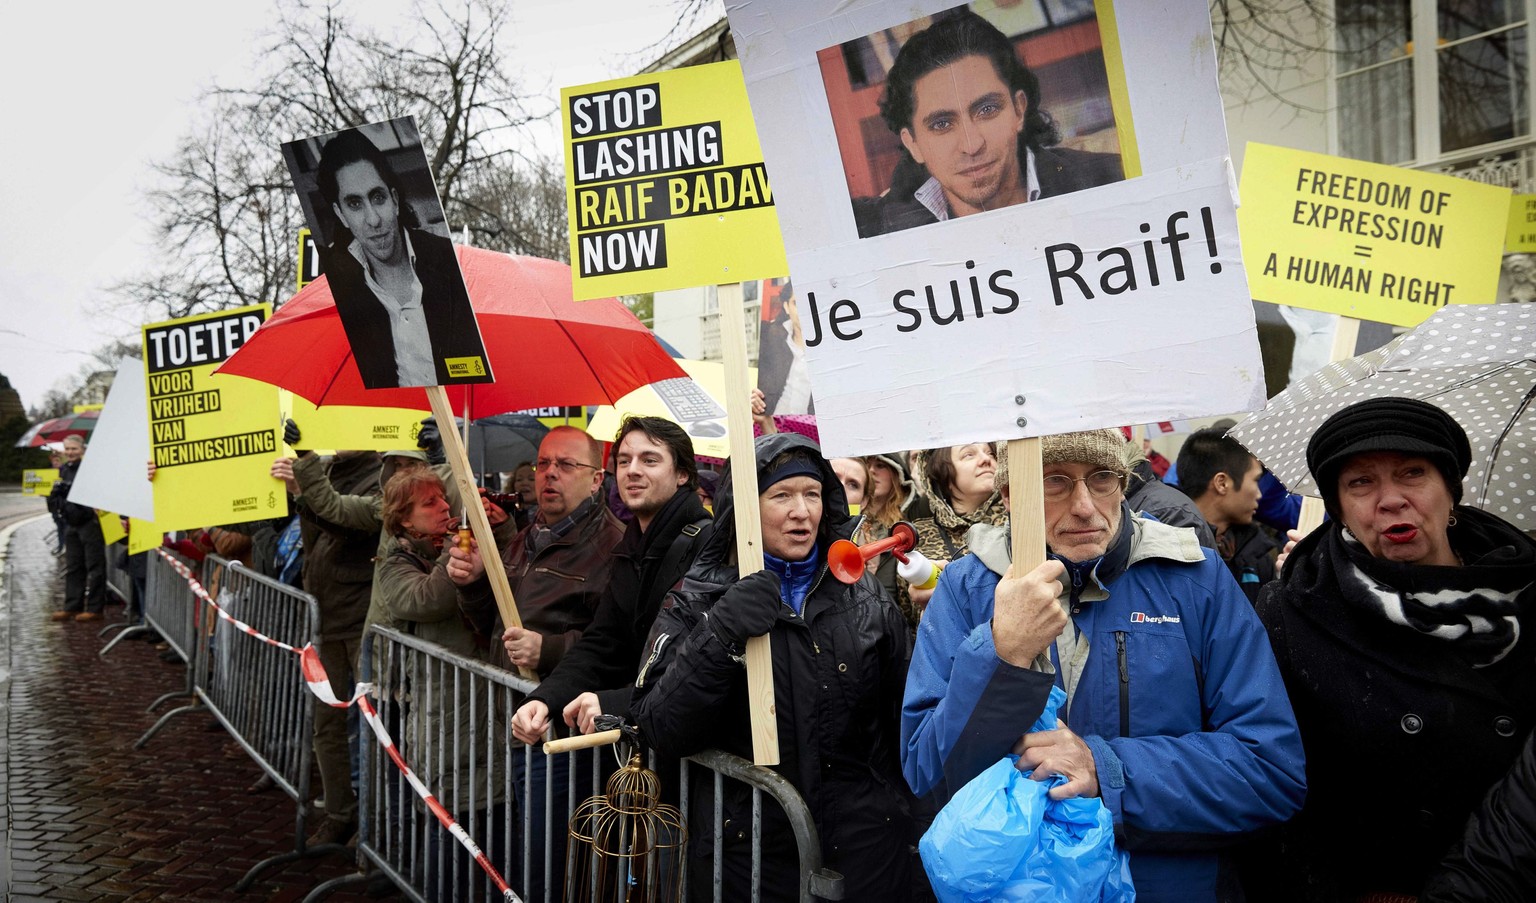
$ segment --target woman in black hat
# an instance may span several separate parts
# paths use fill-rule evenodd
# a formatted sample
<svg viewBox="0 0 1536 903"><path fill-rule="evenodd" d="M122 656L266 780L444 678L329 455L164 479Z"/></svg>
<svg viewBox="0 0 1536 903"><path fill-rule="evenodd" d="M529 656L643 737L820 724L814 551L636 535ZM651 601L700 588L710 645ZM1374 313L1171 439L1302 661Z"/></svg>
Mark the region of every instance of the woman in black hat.
<svg viewBox="0 0 1536 903"><path fill-rule="evenodd" d="M1536 543L1498 517L1459 504L1472 453L1464 430L1438 407L1410 398L1383 398L1358 402L1327 419L1310 440L1306 457L1331 520L1299 542L1258 603L1293 703L1307 753L1308 798L1303 809L1282 833L1279 855L1262 857L1274 870L1248 888L1252 898L1295 900L1403 899L1419 894L1430 871L1459 836L1468 816L1516 759L1536 716Z"/></svg>

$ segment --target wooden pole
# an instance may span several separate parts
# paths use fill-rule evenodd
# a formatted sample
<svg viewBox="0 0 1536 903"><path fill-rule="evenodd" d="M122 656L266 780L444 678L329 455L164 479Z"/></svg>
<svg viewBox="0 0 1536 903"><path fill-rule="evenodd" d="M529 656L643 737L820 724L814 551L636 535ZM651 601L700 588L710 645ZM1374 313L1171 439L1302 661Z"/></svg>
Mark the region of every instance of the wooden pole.
<svg viewBox="0 0 1536 903"><path fill-rule="evenodd" d="M469 461L463 443L454 428L454 415L443 386L428 386L426 390L444 447L444 451L465 509L465 513L481 553L481 557L504 625L508 627L523 627L501 557L471 474ZM527 680L538 682L537 674L529 668L518 667L519 674Z"/></svg>
<svg viewBox="0 0 1536 903"><path fill-rule="evenodd" d="M764 565L751 413L748 401L751 387L748 382L747 356L741 284L724 284L716 287L727 403L727 429L731 468L739 574L743 577L763 569ZM752 732L754 764L767 766L779 764L779 755L770 638L765 635L749 639L745 650Z"/></svg>
<svg viewBox="0 0 1536 903"><path fill-rule="evenodd" d="M1339 316L1330 352L1330 363L1347 359L1353 356L1358 339L1360 320L1356 318ZM1304 537L1322 524L1325 512L1321 497L1305 496L1298 518L1298 531Z"/></svg>
<svg viewBox="0 0 1536 903"><path fill-rule="evenodd" d="M543 745L543 750L546 755L552 755L576 750L596 747L616 743L622 736L622 732L616 729L583 735L574 735L570 737L547 741Z"/></svg>
<svg viewBox="0 0 1536 903"><path fill-rule="evenodd" d="M1011 560L1016 564L1015 573L1020 575L1045 561L1046 542L1043 512L1043 470L1040 437L1008 441L1006 450L1009 475L1008 486L1010 499L1009 510L1012 551Z"/></svg>

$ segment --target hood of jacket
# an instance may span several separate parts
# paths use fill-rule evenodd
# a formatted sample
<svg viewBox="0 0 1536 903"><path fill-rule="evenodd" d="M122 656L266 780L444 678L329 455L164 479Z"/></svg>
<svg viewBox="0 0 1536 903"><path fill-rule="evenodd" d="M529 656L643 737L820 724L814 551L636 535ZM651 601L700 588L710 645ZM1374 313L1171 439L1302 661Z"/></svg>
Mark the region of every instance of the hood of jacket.
<svg viewBox="0 0 1536 903"><path fill-rule="evenodd" d="M924 482L923 491L935 520L940 526L950 530L961 530L980 524L990 524L1003 518L1001 489L997 488L977 510L968 514L960 514L955 511L947 498L934 487ZM917 468L925 470L931 452L948 449L922 450L918 455Z"/></svg>
<svg viewBox="0 0 1536 903"><path fill-rule="evenodd" d="M822 474L823 494L823 512L818 530L817 555L824 555L827 547L834 539L850 537L857 521L849 514L846 496L840 480L814 441L797 433L773 433L755 439L755 464L759 481L765 476L767 464L780 454L792 448L801 448L811 452ZM713 508L714 528L711 536L701 549L687 579L715 583L709 574L734 562L736 542L734 516L734 482L732 478L733 462L727 462L715 495Z"/></svg>
<svg viewBox="0 0 1536 903"><path fill-rule="evenodd" d="M898 477L898 481L904 490L904 497L900 507L903 512L910 508L920 494L917 484L910 473L903 454L897 453L884 453L870 456L870 460L878 460L891 467Z"/></svg>

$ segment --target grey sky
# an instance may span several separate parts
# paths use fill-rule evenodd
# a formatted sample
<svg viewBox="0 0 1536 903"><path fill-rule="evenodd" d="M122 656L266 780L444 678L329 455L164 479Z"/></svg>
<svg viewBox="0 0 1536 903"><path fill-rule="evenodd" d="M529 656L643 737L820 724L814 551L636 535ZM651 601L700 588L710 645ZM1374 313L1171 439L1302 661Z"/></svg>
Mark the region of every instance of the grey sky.
<svg viewBox="0 0 1536 903"><path fill-rule="evenodd" d="M110 317L102 303L107 285L140 272L156 252L140 196L152 182L150 162L167 156L190 121L198 91L212 81L242 83L273 7L267 2L206 3L189 0L145 0L132 4L93 1L9 5L0 38L0 122L5 122L0 163L0 367L29 406L89 361L89 352L111 340L134 335L139 324ZM530 89L546 89L553 109L560 88L630 74L639 50L660 39L676 19L676 3L665 0L599 0L586 4L557 0L521 0L511 5L512 24L503 31L511 59ZM409 28L407 0L375 0L350 5L354 15L394 31ZM540 130L542 149L558 155L556 127ZM279 142L298 136L273 133L272 152L277 158Z"/></svg>

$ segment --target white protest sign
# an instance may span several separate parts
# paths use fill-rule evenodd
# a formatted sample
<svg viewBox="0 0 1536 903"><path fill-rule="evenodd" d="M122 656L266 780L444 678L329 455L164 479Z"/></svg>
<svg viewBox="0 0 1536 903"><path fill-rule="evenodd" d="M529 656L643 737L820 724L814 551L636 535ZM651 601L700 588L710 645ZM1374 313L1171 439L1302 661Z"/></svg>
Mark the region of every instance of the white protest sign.
<svg viewBox="0 0 1536 903"><path fill-rule="evenodd" d="M728 10L781 214L826 454L841 455L1022 437L1256 409L1264 403L1263 373L1236 229L1230 168L1207 9L1201 0L1157 4L1101 2L1065 22L989 2L959 8L942 0L866 3L828 18L812 5L748 0ZM966 29L1001 45L1026 67L1024 76L954 35ZM1042 109L1057 122L1057 136L1030 117Z"/></svg>
<svg viewBox="0 0 1536 903"><path fill-rule="evenodd" d="M144 520L154 520L152 485L147 477L146 463L150 458L149 424L144 415L146 407L146 384L143 364L139 359L125 358L120 363L69 496L71 502Z"/></svg>

